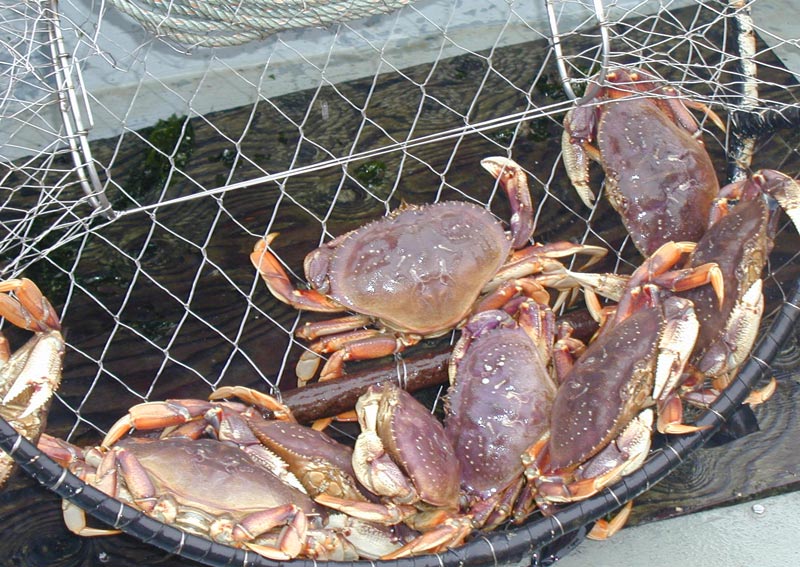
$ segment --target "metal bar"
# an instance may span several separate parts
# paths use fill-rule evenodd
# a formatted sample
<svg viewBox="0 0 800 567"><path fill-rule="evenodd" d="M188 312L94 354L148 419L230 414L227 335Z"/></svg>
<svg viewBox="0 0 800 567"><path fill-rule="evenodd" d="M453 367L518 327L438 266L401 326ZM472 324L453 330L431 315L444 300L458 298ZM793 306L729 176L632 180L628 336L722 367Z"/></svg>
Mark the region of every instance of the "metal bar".
<svg viewBox="0 0 800 567"><path fill-rule="evenodd" d="M93 161L87 134L80 108L75 85L72 79L69 63L69 55L66 50L61 31L57 0L49 0L50 13L47 19L49 26L49 42L58 90L59 107L71 153L82 188L90 203L97 213L101 214L110 220L116 216L107 198ZM85 92L80 74L79 75L81 92ZM91 120L91 114L86 103L85 111Z"/></svg>
<svg viewBox="0 0 800 567"><path fill-rule="evenodd" d="M577 96L571 86L571 78L566 64L566 60L561 47L561 39L553 0L545 0L545 4L551 36L551 45L555 54L558 71L564 92L570 100L576 100ZM602 0L593 0L593 6L601 37L601 67L598 74L598 80L603 81L609 60L610 48L610 38L607 21Z"/></svg>

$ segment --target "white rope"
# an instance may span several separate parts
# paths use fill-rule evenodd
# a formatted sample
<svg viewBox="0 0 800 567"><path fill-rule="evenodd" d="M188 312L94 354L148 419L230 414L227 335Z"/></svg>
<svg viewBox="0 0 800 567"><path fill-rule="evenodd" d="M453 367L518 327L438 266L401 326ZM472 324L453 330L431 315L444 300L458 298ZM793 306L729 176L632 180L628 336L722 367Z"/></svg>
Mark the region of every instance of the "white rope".
<svg viewBox="0 0 800 567"><path fill-rule="evenodd" d="M206 47L232 46L263 38L273 33L289 29L327 26L337 22L352 20L395 10L411 2L411 0L205 0L198 2L191 0L108 0L117 9L138 21L149 32L186 45Z"/></svg>

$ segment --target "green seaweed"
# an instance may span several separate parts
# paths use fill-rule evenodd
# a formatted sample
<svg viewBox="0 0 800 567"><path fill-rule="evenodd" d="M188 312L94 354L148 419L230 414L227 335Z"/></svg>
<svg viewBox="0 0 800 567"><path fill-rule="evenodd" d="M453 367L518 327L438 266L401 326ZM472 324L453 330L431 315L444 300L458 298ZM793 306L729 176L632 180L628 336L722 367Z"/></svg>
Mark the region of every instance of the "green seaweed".
<svg viewBox="0 0 800 567"><path fill-rule="evenodd" d="M378 160L371 160L359 165L354 172L354 177L368 189L372 189L382 187L385 182L385 177L387 169L387 165L383 162Z"/></svg>
<svg viewBox="0 0 800 567"><path fill-rule="evenodd" d="M193 125L186 115L179 117L174 114L168 118L160 120L151 128L141 131L148 143L141 166L133 170L124 186L127 196L121 193L113 202L114 209L123 209L130 205L130 199L142 205L147 202L149 197L159 194L165 187L170 177L170 173L173 169L183 169L188 163L194 151L195 137Z"/></svg>

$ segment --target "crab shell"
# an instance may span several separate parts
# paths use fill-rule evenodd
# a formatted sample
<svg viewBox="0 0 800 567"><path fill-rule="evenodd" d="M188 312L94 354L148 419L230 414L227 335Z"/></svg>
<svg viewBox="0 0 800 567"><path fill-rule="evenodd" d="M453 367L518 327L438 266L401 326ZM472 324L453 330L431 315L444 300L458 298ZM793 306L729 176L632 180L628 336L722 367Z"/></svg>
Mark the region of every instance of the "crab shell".
<svg viewBox="0 0 800 567"><path fill-rule="evenodd" d="M313 287L348 309L379 319L384 325L398 331L428 336L444 333L462 321L487 283L507 259L512 245L511 240L492 214L483 208L466 202L443 202L424 206L409 206L391 215L350 232L311 252L305 260L306 277Z"/></svg>
<svg viewBox="0 0 800 567"><path fill-rule="evenodd" d="M103 443L103 447L111 447L132 429L143 431L161 431L161 437L187 437L196 439L210 434L214 439L233 444L274 473L284 482L305 492L315 499L322 493L351 500L365 500L364 496L357 484L352 466L352 449L336 441L324 433L295 423L288 408L270 396L245 387L222 387L211 394L212 401L192 399L177 399L139 404L130 408L128 414L112 426ZM283 419L266 419L261 412L267 410ZM238 402L221 400L223 398L239 398L254 405L248 406Z"/></svg>
<svg viewBox="0 0 800 567"><path fill-rule="evenodd" d="M606 176L607 195L612 205L621 216L626 229L643 254L649 255L667 241L695 241L702 236L711 205L719 190L719 186L713 165L704 146L694 137L661 112L651 99L624 99L605 103L598 127L598 143Z"/></svg>
<svg viewBox="0 0 800 567"><path fill-rule="evenodd" d="M553 405L549 446L549 469L553 471L568 470L582 464L608 446L642 410L653 403L654 387L659 381L660 372L672 370L676 360L667 361L668 368L661 368L660 343L665 330L676 331L675 352L690 352L696 338L696 322L691 302L682 298L671 296L653 306L639 309L597 338L577 360L559 388ZM693 331L680 332L681 327L668 328L668 320L691 321Z"/></svg>
<svg viewBox="0 0 800 567"><path fill-rule="evenodd" d="M713 201L719 192L719 185L711 159L697 134L697 124L679 99L675 98L675 91L644 72L636 70L617 69L606 75L606 86L598 87L569 112L564 122L565 129L562 143L568 174L587 205L591 205L592 196L588 186L588 160L583 145L596 138L598 158L606 174L606 194L636 246L644 256L648 256L667 241L697 241L704 232ZM663 98L644 98L636 93L659 93Z"/></svg>
<svg viewBox="0 0 800 567"><path fill-rule="evenodd" d="M550 411L557 388L548 368L549 360L542 356L542 350L506 311L493 310L476 314L465 326L450 362L450 386L446 401L445 431L461 464L461 486L469 505L485 500L523 480L523 467L520 455L548 429ZM544 306L537 306L549 323L546 327L553 328L554 320L552 312ZM554 336L550 331L540 341L552 347Z"/></svg>
<svg viewBox="0 0 800 567"><path fill-rule="evenodd" d="M354 449L353 463L356 474L360 482L374 493L396 499L402 504L414 504L424 508L434 507L449 510L457 510L459 505L460 465L446 436L442 424L418 401L410 394L390 382L370 388L359 400L356 407L362 429ZM409 491L395 496L384 494L380 477L376 477L376 467L385 468L381 461L385 458L391 459L410 484ZM379 440L379 450L375 449L374 441Z"/></svg>
<svg viewBox="0 0 800 567"><path fill-rule="evenodd" d="M228 514L237 519L242 519L250 514L290 502L307 514L318 514L322 511L308 496L287 485L236 447L210 439L189 440L181 438L154 440L127 438L115 445L133 454L146 471L158 494L169 494L182 506L194 508L213 516Z"/></svg>

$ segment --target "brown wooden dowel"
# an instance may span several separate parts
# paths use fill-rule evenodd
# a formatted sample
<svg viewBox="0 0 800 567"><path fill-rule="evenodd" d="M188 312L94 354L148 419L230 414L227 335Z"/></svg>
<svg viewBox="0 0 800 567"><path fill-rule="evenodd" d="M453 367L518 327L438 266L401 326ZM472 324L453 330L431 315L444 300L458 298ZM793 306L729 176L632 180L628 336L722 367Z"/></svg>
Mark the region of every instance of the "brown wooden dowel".
<svg viewBox="0 0 800 567"><path fill-rule="evenodd" d="M447 379L447 369L451 347L444 345L399 361L395 364L358 372L351 372L340 378L324 382L312 383L304 387L287 391L282 394L282 401L290 407L296 419L303 423L326 417L334 416L353 409L358 398L372 385L390 381L398 382L407 390L411 392L427 387L445 383Z"/></svg>

